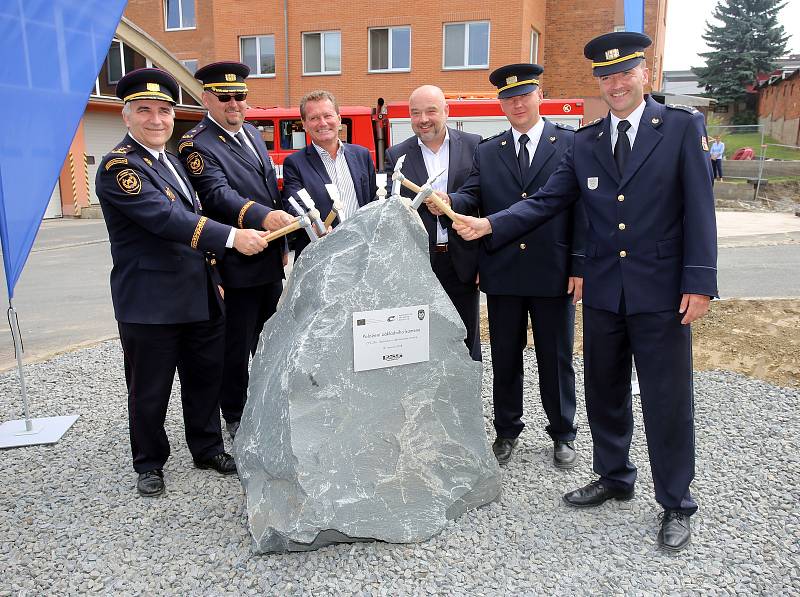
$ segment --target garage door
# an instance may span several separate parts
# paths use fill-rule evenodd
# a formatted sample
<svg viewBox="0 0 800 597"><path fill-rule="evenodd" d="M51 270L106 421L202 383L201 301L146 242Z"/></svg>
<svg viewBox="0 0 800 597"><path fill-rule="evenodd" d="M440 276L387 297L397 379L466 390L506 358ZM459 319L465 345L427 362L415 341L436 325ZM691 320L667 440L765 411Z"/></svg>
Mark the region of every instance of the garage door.
<svg viewBox="0 0 800 597"><path fill-rule="evenodd" d="M58 180L56 182L43 218L46 219L62 217L61 196Z"/></svg>
<svg viewBox="0 0 800 597"><path fill-rule="evenodd" d="M88 156L89 190L89 204L99 204L95 191L95 178L97 169L104 155L113 149L123 138L127 131L119 112L112 113L86 113L84 120L84 131L86 147L86 152ZM82 159L82 156L75 156L75 160Z"/></svg>

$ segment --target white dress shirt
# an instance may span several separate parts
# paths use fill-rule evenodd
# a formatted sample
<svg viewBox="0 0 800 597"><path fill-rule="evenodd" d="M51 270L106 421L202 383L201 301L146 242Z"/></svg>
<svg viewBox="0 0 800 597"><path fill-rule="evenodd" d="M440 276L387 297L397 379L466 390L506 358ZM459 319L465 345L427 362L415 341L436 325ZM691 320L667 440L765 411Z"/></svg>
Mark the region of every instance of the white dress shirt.
<svg viewBox="0 0 800 597"><path fill-rule="evenodd" d="M443 174L431 184L434 191L447 192L449 169L449 132L446 128L446 134L444 140L438 151L435 153L429 148L418 138L417 138L428 175L428 177L444 169ZM436 217L437 231L437 244L444 244L448 242L448 233L447 228L443 227L438 216Z"/></svg>
<svg viewBox="0 0 800 597"><path fill-rule="evenodd" d="M312 145L319 155L331 181L338 188L343 206L343 214L339 215L341 222L353 215L359 207L353 180L344 154L343 143L338 139L338 148L334 159L326 150L312 142Z"/></svg>
<svg viewBox="0 0 800 597"><path fill-rule="evenodd" d="M515 147L515 154L519 155L520 146L519 141L520 136L524 133L528 135L529 139L526 145L528 151L529 161L529 165L532 162L537 145L538 146L544 127L544 120L540 117L534 126L529 131L518 131L512 127L512 131Z"/></svg>
<svg viewBox="0 0 800 597"><path fill-rule="evenodd" d="M631 149L633 148L635 139L646 104L644 99L639 106L625 119L620 119L611 112L611 142L612 154L614 149L618 135L617 125L622 120L627 120L631 126L626 132L629 139Z"/></svg>

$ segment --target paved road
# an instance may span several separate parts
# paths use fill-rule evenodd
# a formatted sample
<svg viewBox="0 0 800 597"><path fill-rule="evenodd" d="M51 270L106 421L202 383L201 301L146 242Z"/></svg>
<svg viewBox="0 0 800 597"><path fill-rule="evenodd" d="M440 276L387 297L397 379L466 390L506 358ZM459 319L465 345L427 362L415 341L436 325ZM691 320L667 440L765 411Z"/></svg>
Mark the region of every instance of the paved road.
<svg viewBox="0 0 800 597"><path fill-rule="evenodd" d="M110 299L109 278L111 263L107 233L103 220L45 220L14 295L24 342L26 362L44 359L54 354L116 336L117 330ZM726 221L720 225L719 285L723 298L748 297L800 297L800 218L769 219L762 222L751 214L729 215L725 218L735 218L734 222ZM0 336L0 372L16 366L11 333L7 326ZM5 289L4 274L0 270L0 282Z"/></svg>

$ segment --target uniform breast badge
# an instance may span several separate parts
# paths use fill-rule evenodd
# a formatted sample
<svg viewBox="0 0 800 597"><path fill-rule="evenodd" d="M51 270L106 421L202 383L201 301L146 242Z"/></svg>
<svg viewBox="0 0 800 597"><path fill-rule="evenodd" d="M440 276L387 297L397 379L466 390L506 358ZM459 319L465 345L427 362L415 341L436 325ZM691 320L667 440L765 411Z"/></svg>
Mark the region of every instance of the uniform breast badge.
<svg viewBox="0 0 800 597"><path fill-rule="evenodd" d="M596 190L598 187L599 182L599 178L597 177L590 177L588 178L587 179L587 188L590 190Z"/></svg>
<svg viewBox="0 0 800 597"><path fill-rule="evenodd" d="M121 190L128 194L134 195L137 194L141 191L141 181L137 173L131 169L125 169L116 174L116 179Z"/></svg>

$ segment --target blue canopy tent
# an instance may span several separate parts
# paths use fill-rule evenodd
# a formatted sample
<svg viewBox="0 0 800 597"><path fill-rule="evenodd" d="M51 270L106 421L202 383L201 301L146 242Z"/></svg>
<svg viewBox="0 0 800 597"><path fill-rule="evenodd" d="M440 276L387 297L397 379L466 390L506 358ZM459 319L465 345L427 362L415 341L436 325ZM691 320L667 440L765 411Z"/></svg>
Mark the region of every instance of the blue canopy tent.
<svg viewBox="0 0 800 597"><path fill-rule="evenodd" d="M0 191L0 237L9 302L8 315L16 353L25 420L7 422L0 425L0 447L55 443L78 417L74 416L30 419L22 363L22 346L14 303L14 289L24 267L55 184L125 5L125 0L8 0L0 3Z"/></svg>

